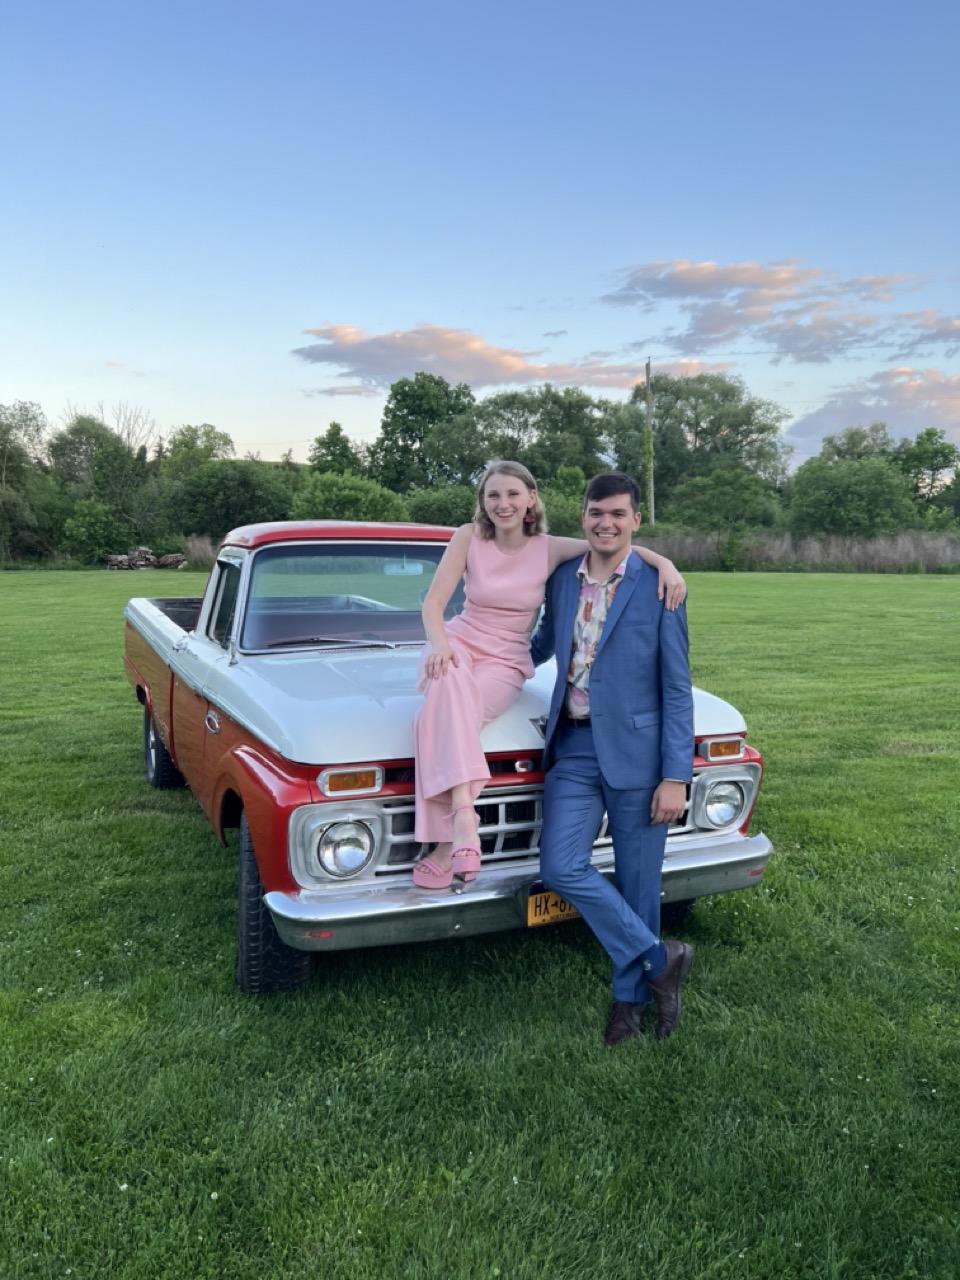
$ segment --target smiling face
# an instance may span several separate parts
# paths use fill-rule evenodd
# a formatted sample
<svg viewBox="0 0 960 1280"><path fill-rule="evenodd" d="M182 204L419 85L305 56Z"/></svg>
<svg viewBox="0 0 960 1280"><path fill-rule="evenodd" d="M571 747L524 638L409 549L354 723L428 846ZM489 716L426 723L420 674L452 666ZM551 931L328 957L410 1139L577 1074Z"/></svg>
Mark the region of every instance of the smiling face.
<svg viewBox="0 0 960 1280"><path fill-rule="evenodd" d="M482 498L483 508L496 530L504 532L512 532L523 527L524 518L534 507L536 500L536 490L529 487L519 478L505 473L495 472L488 477L484 486Z"/></svg>
<svg viewBox="0 0 960 1280"><path fill-rule="evenodd" d="M588 501L581 518L583 530L591 549L591 559L598 557L605 566L614 567L630 549L632 536L640 526L640 513L634 510L630 495L623 493Z"/></svg>

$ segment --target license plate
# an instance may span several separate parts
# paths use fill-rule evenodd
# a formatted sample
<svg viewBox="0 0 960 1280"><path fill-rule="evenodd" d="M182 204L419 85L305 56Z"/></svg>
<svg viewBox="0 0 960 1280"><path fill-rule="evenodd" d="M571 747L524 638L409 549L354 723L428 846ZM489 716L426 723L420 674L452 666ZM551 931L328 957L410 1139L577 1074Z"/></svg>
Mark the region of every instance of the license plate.
<svg viewBox="0 0 960 1280"><path fill-rule="evenodd" d="M574 906L555 893L534 886L530 892L527 904L527 927L536 927L578 918L580 914Z"/></svg>

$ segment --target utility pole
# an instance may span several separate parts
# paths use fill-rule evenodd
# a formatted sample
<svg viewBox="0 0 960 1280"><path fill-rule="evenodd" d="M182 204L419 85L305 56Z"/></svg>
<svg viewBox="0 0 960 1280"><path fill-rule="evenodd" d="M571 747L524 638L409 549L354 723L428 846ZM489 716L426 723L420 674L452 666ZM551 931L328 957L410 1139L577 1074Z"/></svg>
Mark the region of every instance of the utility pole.
<svg viewBox="0 0 960 1280"><path fill-rule="evenodd" d="M646 505L648 522L651 526L655 526L654 483L653 409L653 405L651 385L651 361L649 356L646 361L646 391L645 400L646 404L644 438L644 468L646 484Z"/></svg>

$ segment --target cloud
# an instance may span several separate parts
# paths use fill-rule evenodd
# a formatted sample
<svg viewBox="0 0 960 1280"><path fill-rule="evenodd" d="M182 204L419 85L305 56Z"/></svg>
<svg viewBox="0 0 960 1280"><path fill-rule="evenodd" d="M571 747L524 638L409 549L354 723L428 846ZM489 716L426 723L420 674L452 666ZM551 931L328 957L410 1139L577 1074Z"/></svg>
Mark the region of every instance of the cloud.
<svg viewBox="0 0 960 1280"><path fill-rule="evenodd" d="M786 359L801 363L825 363L844 356L855 356L858 349L887 350L890 359L901 359L937 344L950 354L960 351L960 320L935 311L896 311L888 309L901 293L918 285L918 278L902 274L877 274L840 278L822 268L802 265L797 261L720 263L681 260L650 262L624 271L619 287L600 298L605 303L651 313L667 304L679 309L682 324L669 326L645 341L661 343L679 354L700 355L722 346L743 343L760 348L729 353L737 355L766 354L776 363Z"/></svg>
<svg viewBox="0 0 960 1280"><path fill-rule="evenodd" d="M819 408L795 420L786 432L787 440L795 445L797 462L817 453L824 436L852 426L865 426L875 421L884 421L894 437L911 437L926 427L942 428L949 439L960 446L960 374L951 374L935 368L920 369L902 366L875 373L870 377L840 388Z"/></svg>
<svg viewBox="0 0 960 1280"><path fill-rule="evenodd" d="M544 332L542 336L546 338L558 338L567 335L569 331L565 329L561 329L557 330Z"/></svg>
<svg viewBox="0 0 960 1280"><path fill-rule="evenodd" d="M900 352L905 355L912 354L932 344L943 344L945 355L953 356L960 352L960 317L950 317L937 310L928 309L923 311L904 313L904 319L912 328L912 335L908 338Z"/></svg>
<svg viewBox="0 0 960 1280"><path fill-rule="evenodd" d="M104 362L106 368L117 369L124 369L128 367L125 362L113 360L108 360Z"/></svg>
<svg viewBox="0 0 960 1280"><path fill-rule="evenodd" d="M339 396L350 397L367 397L376 396L379 392L377 387L363 384L340 384L332 387L322 388L311 388L303 390L303 395L309 397L335 397Z"/></svg>
<svg viewBox="0 0 960 1280"><path fill-rule="evenodd" d="M541 352L499 347L469 331L426 324L382 334L369 334L357 326L339 324L304 331L319 340L291 352L305 362L337 368L337 376L353 379L347 391L335 388L332 394L359 394L386 389L395 380L421 370L442 376L452 382L467 382L472 388L549 383L564 386L589 386L608 389L628 389L643 379L643 365L634 361L617 363L593 355L565 363L538 361ZM684 377L725 367L694 360L658 363L657 371Z"/></svg>

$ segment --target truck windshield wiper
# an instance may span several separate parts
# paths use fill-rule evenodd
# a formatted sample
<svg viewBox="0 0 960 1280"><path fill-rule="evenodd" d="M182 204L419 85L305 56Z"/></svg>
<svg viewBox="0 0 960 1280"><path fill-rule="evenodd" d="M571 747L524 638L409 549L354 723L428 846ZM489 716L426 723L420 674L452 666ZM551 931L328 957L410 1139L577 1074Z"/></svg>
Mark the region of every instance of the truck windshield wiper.
<svg viewBox="0 0 960 1280"><path fill-rule="evenodd" d="M264 646L265 648L284 647L311 644L335 644L350 647L385 647L391 649L396 648L396 642L373 638L369 639L358 639L347 637L312 635L274 641Z"/></svg>

